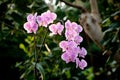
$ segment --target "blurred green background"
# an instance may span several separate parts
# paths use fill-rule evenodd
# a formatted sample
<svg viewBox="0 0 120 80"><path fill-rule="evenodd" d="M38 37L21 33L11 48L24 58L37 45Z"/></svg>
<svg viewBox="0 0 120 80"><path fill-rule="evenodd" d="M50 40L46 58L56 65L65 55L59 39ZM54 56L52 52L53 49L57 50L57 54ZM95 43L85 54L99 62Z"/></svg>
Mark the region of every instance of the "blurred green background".
<svg viewBox="0 0 120 80"><path fill-rule="evenodd" d="M99 9L102 19L102 29L105 34L102 44L106 47L106 50L111 50L111 55L108 57L104 56L106 55L101 55L101 51L88 37L84 32L84 31L80 34L83 36L84 40L81 45L85 47L87 49L88 53L85 59L86 59L88 63L88 67L84 70L76 69L75 64L71 63L67 64L62 60L61 59L61 54L62 54L61 50L58 46L59 42L65 38L58 36L49 37L51 36L47 35L46 37L45 44L42 49L41 53L39 53L40 57L39 58L38 69L41 74L41 76L43 76L45 80L120 80L120 75L119 77L120 69L120 0L98 0L98 5ZM43 13L49 9L55 12L58 16L56 21L66 21L64 20L69 19L72 21L79 23L78 21L80 14L81 16L81 11L75 8L73 8L64 4L59 1L61 0L49 0L52 1L46 0L0 0L0 80L35 80L34 75L34 64L33 57L34 51L33 53L34 42L33 35L31 34L27 34L25 30L23 29L23 25L26 21L26 17L28 14L37 12L39 14ZM46 29L44 28L40 28L38 32L39 32L39 34L37 40L38 45L37 43L38 53L42 42L43 41L44 33L46 33ZM84 6L86 8L90 11L90 7L89 0L66 0L67 1L73 3L77 2L78 1L80 5Z"/></svg>

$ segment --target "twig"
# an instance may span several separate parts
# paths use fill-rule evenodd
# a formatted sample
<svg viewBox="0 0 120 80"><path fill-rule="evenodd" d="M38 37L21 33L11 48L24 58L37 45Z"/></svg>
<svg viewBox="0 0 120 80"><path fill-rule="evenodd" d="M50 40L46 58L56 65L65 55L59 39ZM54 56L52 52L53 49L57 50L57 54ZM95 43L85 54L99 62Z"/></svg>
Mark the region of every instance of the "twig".
<svg viewBox="0 0 120 80"><path fill-rule="evenodd" d="M60 1L65 3L65 4L73 7L79 9L84 13L88 12L84 7L76 5L73 4L64 0L60 0Z"/></svg>

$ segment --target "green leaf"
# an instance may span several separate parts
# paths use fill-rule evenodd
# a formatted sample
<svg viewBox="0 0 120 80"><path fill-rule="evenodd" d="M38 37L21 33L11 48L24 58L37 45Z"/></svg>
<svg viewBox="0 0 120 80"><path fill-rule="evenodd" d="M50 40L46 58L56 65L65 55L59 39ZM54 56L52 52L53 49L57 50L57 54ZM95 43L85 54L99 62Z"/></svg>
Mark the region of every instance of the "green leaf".
<svg viewBox="0 0 120 80"><path fill-rule="evenodd" d="M38 63L37 62L36 67L39 71L39 72L41 75L42 80L44 80L45 74L44 70L41 64L42 63Z"/></svg>
<svg viewBox="0 0 120 80"><path fill-rule="evenodd" d="M20 43L19 48L22 49L25 53L29 53L28 52L23 43Z"/></svg>
<svg viewBox="0 0 120 80"><path fill-rule="evenodd" d="M71 78L71 75L69 70L68 69L65 73L68 79Z"/></svg>
<svg viewBox="0 0 120 80"><path fill-rule="evenodd" d="M91 67L81 72L86 76L86 79L88 80L93 80L94 76L93 72L93 68Z"/></svg>

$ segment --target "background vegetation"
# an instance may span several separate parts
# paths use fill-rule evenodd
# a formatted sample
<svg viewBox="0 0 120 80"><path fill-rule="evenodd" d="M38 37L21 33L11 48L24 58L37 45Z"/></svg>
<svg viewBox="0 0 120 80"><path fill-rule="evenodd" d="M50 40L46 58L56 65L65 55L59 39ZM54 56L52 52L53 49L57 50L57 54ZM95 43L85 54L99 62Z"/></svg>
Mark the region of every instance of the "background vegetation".
<svg viewBox="0 0 120 80"><path fill-rule="evenodd" d="M81 45L85 47L88 51L88 53L86 59L88 63L88 67L84 70L76 69L74 64L71 63L67 64L63 61L61 59L61 50L58 46L59 41L63 39L58 36L50 37L49 35L45 36L48 38L44 41L46 46L43 45L41 53L39 53L40 57L39 58L38 69L42 78L43 76L45 80L98 80L120 80L120 75L119 77L120 69L120 1L118 0L98 0L98 5L99 9L102 19L102 31L103 31L105 35L103 40L102 43L106 48L106 50L110 50L111 52L110 56L109 57L105 55L101 55L101 50L92 42L84 32L83 30L82 35L84 37L84 41ZM0 0L0 80L35 80L34 75L34 66L33 55L34 39L32 34L27 34L25 30L23 29L23 25L26 21L26 16L30 13L38 12L38 14L40 14L48 10L49 9L55 12L58 16L57 21L66 21L64 20L69 19L72 21L78 22L79 16L81 15L81 11L75 8L73 8L64 4L59 2L59 0L52 0L56 2L52 3L47 3L46 4L44 0ZM37 38L38 46L37 44L38 50L38 52L44 37L44 33L46 33L46 29L42 28L40 29L39 30L39 37ZM87 8L90 11L90 7L89 0L77 0L81 3L80 4ZM75 0L74 0L66 0L74 4Z"/></svg>

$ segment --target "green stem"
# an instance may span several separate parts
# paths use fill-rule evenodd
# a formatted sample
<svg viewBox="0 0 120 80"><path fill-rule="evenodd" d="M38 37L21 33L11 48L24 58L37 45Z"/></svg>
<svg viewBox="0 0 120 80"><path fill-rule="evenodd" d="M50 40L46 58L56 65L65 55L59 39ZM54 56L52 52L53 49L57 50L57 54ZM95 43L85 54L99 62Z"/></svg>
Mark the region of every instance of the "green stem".
<svg viewBox="0 0 120 80"><path fill-rule="evenodd" d="M48 31L48 27L46 30L46 32L42 41L41 46L39 52L40 54L42 49L42 48L44 44L45 40L47 36Z"/></svg>
<svg viewBox="0 0 120 80"><path fill-rule="evenodd" d="M35 52L34 50L35 53L34 54L35 66L34 70L36 71L34 71L35 77L36 80L41 80L39 78L39 74L37 68L36 68L38 60L38 59L40 55L38 54L37 53L36 40L36 34L34 34L34 46ZM41 46L38 53L41 53L42 48L44 44L48 31L48 29L47 27L45 34L41 43Z"/></svg>
<svg viewBox="0 0 120 80"><path fill-rule="evenodd" d="M36 42L36 34L34 34L34 55L35 63L37 63L37 53Z"/></svg>
<svg viewBox="0 0 120 80"><path fill-rule="evenodd" d="M39 80L38 77L38 72L36 67L37 65L37 53L36 40L36 34L34 34L34 58L35 64L34 69L35 79L38 80Z"/></svg>

